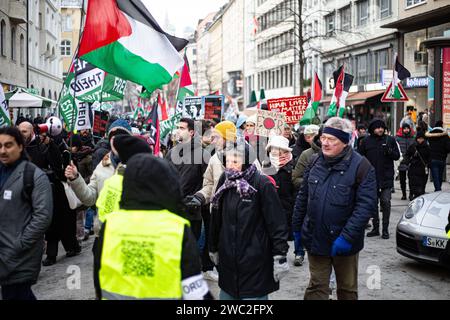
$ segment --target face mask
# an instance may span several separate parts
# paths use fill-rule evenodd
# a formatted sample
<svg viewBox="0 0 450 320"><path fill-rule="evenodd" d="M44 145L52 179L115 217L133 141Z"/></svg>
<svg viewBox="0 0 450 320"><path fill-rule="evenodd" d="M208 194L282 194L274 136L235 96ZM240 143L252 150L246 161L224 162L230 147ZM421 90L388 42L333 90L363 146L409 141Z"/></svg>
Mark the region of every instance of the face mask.
<svg viewBox="0 0 450 320"><path fill-rule="evenodd" d="M273 167L274 166L277 171L280 167L280 160L278 155L276 156L271 153L269 155L270 161Z"/></svg>

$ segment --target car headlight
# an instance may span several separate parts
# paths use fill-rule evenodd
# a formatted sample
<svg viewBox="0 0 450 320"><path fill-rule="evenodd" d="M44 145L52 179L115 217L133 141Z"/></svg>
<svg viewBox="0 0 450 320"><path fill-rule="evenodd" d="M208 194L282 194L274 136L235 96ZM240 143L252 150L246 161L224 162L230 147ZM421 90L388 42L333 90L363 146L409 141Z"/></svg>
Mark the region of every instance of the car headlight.
<svg viewBox="0 0 450 320"><path fill-rule="evenodd" d="M415 199L408 205L407 211L406 209L405 214L405 218L410 219L414 217L419 211L423 206L425 201L423 197L419 197Z"/></svg>

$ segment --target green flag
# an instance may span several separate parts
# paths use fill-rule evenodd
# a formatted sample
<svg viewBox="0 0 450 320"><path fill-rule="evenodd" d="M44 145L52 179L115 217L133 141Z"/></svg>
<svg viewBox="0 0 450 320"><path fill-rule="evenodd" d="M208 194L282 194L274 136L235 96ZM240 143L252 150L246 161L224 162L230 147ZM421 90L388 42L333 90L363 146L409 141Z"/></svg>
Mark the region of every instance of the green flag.
<svg viewBox="0 0 450 320"><path fill-rule="evenodd" d="M160 138L161 140L165 139L167 135L171 133L176 127L182 117L182 113L176 113L176 114L167 120L163 121L160 122Z"/></svg>
<svg viewBox="0 0 450 320"><path fill-rule="evenodd" d="M11 120L10 120L8 108L3 89L3 87L0 83L0 127L5 126L10 126L11 124Z"/></svg>

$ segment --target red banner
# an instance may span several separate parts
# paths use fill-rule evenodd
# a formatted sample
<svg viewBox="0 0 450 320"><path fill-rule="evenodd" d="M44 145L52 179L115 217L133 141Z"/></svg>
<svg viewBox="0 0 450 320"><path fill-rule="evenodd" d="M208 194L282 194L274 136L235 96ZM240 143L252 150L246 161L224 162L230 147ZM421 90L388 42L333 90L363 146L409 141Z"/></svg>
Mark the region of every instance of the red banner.
<svg viewBox="0 0 450 320"><path fill-rule="evenodd" d="M443 61L442 93L442 119L444 123L444 127L450 132L450 48L443 48L443 53L442 57Z"/></svg>
<svg viewBox="0 0 450 320"><path fill-rule="evenodd" d="M273 111L277 111L286 114L286 123L291 125L299 123L300 120L304 114L305 110L307 109L308 103L306 96L297 96L295 97L283 98L275 99L271 99L267 100L268 110Z"/></svg>

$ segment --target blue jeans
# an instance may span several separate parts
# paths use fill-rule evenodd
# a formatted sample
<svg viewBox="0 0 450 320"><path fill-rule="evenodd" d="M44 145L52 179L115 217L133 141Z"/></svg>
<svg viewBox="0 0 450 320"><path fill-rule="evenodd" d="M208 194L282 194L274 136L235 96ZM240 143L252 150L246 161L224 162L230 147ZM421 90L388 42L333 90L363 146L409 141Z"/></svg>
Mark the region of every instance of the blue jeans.
<svg viewBox="0 0 450 320"><path fill-rule="evenodd" d="M431 166L430 164L431 173L433 180L435 191L441 191L443 173L445 168L445 163L444 161L436 160L431 160Z"/></svg>
<svg viewBox="0 0 450 320"><path fill-rule="evenodd" d="M84 227L86 231L90 231L93 229L94 221L94 217L96 213L96 210L91 209L93 208L88 208L86 211L85 221L85 225Z"/></svg>
<svg viewBox="0 0 450 320"><path fill-rule="evenodd" d="M240 298L235 298L230 295L223 290L221 288L219 295L219 299L222 300L269 300L268 297L268 295L266 295L259 297L244 298L238 299Z"/></svg>
<svg viewBox="0 0 450 320"><path fill-rule="evenodd" d="M297 236L297 238L294 234L294 254L297 256L305 256L305 252L301 242L301 238Z"/></svg>

